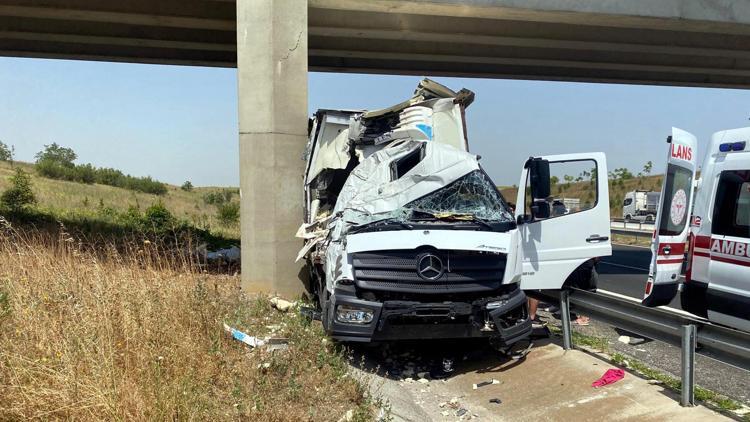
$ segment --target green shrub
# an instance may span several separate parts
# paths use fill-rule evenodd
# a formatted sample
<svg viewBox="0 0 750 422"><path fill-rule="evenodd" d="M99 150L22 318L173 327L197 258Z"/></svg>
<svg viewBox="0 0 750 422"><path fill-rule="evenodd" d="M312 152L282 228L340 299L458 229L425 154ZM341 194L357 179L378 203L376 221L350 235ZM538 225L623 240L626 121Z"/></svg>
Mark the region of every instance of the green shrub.
<svg viewBox="0 0 750 422"><path fill-rule="evenodd" d="M118 170L109 168L96 168L90 164L72 165L66 165L54 160L48 159L42 159L37 161L35 166L37 173L41 176L53 179L64 180L89 184L97 183L136 191L158 195L162 195L167 194L168 190L166 185L149 177L136 177L125 174Z"/></svg>
<svg viewBox="0 0 750 422"><path fill-rule="evenodd" d="M189 192L193 190L193 184L189 181L187 181L183 183L181 187L182 190L185 191Z"/></svg>
<svg viewBox="0 0 750 422"><path fill-rule="evenodd" d="M240 219L240 204L236 202L229 202L224 204L218 205L217 210L217 218L220 223L226 226L229 226L238 224Z"/></svg>
<svg viewBox="0 0 750 422"><path fill-rule="evenodd" d="M12 211L20 211L36 204L37 200L33 191L31 179L27 173L21 169L17 167L15 175L11 176L9 180L11 185L9 189L4 192L0 196L0 205Z"/></svg>
<svg viewBox="0 0 750 422"><path fill-rule="evenodd" d="M13 160L14 152L14 148L9 146L1 141L0 142L0 161L11 161Z"/></svg>
<svg viewBox="0 0 750 422"><path fill-rule="evenodd" d="M163 234L175 228L177 224L177 220L160 200L149 207L145 212L143 216L143 221L145 228L159 234Z"/></svg>
<svg viewBox="0 0 750 422"><path fill-rule="evenodd" d="M218 206L232 201L233 196L239 193L239 189L222 189L224 190L215 191L207 193L203 196L203 200L205 204Z"/></svg>

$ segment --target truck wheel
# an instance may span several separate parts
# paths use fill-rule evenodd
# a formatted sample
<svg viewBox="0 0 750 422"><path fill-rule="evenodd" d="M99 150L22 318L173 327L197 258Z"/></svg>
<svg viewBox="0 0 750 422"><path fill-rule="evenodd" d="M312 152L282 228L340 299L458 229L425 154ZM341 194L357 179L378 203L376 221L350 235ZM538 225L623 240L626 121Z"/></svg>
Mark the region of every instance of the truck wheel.
<svg viewBox="0 0 750 422"><path fill-rule="evenodd" d="M630 215L626 215L625 217L625 221L627 222L631 222L632 220L632 216Z"/></svg>
<svg viewBox="0 0 750 422"><path fill-rule="evenodd" d="M654 221L654 217L651 215L647 215L645 219L645 221L650 223Z"/></svg>

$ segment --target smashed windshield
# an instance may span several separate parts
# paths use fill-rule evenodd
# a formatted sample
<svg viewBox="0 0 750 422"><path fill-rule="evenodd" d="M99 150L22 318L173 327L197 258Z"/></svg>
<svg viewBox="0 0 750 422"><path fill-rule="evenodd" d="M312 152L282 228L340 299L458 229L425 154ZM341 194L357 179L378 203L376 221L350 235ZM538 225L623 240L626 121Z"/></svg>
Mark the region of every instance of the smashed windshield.
<svg viewBox="0 0 750 422"><path fill-rule="evenodd" d="M508 206L499 192L487 175L481 170L474 170L443 188L407 204L403 208L414 217L421 213L428 214L439 219L475 219L495 221L513 221L513 217Z"/></svg>

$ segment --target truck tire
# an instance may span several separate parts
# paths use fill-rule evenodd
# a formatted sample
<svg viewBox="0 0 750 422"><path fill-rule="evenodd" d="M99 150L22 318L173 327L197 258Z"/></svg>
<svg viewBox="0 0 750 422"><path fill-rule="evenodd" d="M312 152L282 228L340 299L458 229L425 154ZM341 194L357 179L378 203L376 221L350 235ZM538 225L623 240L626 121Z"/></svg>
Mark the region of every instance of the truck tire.
<svg viewBox="0 0 750 422"><path fill-rule="evenodd" d="M626 215L624 219L626 223L627 222L631 222L632 220L632 216L628 214L629 215Z"/></svg>
<svg viewBox="0 0 750 422"><path fill-rule="evenodd" d="M650 214L646 216L645 221L651 223L654 221L654 216Z"/></svg>

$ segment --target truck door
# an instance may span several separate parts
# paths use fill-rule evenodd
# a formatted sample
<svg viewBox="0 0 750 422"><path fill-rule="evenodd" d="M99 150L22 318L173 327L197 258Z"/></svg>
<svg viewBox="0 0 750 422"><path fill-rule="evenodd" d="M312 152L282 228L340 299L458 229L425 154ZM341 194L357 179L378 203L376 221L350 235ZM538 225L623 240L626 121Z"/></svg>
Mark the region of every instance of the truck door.
<svg viewBox="0 0 750 422"><path fill-rule="evenodd" d="M568 276L583 263L592 258L611 255L609 199L608 192L606 159L604 153L584 153L540 157L533 159L549 161L550 195L545 198L532 198L528 165L523 168L516 204L516 218L519 223L523 268L521 287L526 290L539 289L560 289ZM574 204L564 210L551 205L557 201Z"/></svg>
<svg viewBox="0 0 750 422"><path fill-rule="evenodd" d="M672 134L668 139L667 165L661 193L661 202L657 212L654 237L651 244L652 258L644 296L641 304L651 307L668 305L677 293L684 259L685 245L688 236L690 213L693 201L693 182L695 177L697 158L697 140L691 133L673 127Z"/></svg>

